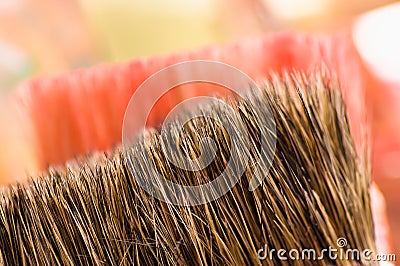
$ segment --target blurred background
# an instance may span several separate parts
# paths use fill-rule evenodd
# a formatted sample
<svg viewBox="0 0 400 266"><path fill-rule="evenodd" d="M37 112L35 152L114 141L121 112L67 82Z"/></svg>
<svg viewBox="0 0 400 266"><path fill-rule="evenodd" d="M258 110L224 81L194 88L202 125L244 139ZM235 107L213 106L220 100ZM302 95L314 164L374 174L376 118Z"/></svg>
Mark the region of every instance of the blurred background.
<svg viewBox="0 0 400 266"><path fill-rule="evenodd" d="M290 28L311 31L324 30L347 25L359 14L394 1L388 0L357 0L353 1L337 0L194 0L187 1L175 0L166 1L160 0L107 0L0 0L0 89L5 90L12 90L20 81L32 76L45 75L76 68L88 66L104 61L119 61L141 56L167 53L190 49L216 43L223 43L264 32Z"/></svg>
<svg viewBox="0 0 400 266"><path fill-rule="evenodd" d="M357 49L369 68L379 79L379 85L370 96L375 100L373 108L379 119L375 121L378 133L381 127L385 129L383 142L377 142L379 153L381 178L375 180L386 197L395 250L400 252L400 192L400 93L400 5L391 0L203 0L141 0L0 0L0 96L14 90L22 80L37 76L45 76L65 71L94 65L100 62L123 61L137 57L165 54L186 50L190 50L209 45L226 43L265 33L288 29L307 32L330 32L340 29L345 29L351 31ZM12 140L20 139L18 130L13 128L13 118L2 114L8 113L7 102L0 97L0 120L4 128L0 132L0 139L6 139L2 145L4 152L0 152L0 164L13 169L15 163L9 160L17 157L21 160L28 160L32 155L22 142L16 146Z"/></svg>

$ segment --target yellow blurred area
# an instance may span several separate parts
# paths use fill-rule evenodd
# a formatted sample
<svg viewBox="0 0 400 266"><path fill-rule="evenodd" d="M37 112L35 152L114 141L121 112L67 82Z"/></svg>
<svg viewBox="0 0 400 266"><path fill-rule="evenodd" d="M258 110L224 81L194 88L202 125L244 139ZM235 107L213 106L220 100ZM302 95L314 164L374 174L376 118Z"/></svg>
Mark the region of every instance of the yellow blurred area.
<svg viewBox="0 0 400 266"><path fill-rule="evenodd" d="M163 53L176 52L184 49L188 49L212 43L221 39L222 33L217 21L216 8L216 1L206 0L179 1L177 0L166 1L162 0L134 1L120 0L110 1L82 0L82 6L85 13L91 24L97 33L103 49L108 60L125 60L134 57Z"/></svg>

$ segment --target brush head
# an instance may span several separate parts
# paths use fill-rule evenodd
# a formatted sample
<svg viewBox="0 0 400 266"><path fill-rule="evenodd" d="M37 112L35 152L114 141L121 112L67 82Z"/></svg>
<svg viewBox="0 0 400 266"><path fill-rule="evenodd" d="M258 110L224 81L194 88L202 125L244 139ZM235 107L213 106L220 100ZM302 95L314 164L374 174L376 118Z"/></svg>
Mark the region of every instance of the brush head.
<svg viewBox="0 0 400 266"><path fill-rule="evenodd" d="M198 114L197 118L187 121L183 128L177 128L178 122L171 122L164 133L156 129L150 131L131 147L117 148L112 154L98 154L71 162L63 169L50 169L47 174L24 185L15 185L2 189L0 196L0 255L5 265L57 265L111 265L152 264L221 265L288 264L275 256L260 262L257 251L266 245L269 250L314 249L318 252L329 246L336 248L338 238L345 237L351 249L375 249L373 223L369 197L370 175L366 155L356 153L339 86L326 72L309 76L296 73L279 76L257 88L252 88L243 99L224 99L232 108L235 119L228 119L225 111L212 104L190 111L190 115ZM230 162L233 146L237 151L235 165L241 165L244 170L236 185L225 194L208 203L191 206L182 206L169 204L149 195L136 180L150 178L155 172L173 183L196 186L215 180ZM196 172L175 166L164 154L164 147L181 147L181 153L192 160L201 157L201 151L209 145L214 145L215 156L211 164ZM326 256L319 264L326 265L367 264L361 260L331 260ZM270 126L275 126L276 142L267 149L262 148L261 139L271 137ZM221 121L227 122L244 137L234 142ZM314 260L298 260L298 265L314 265ZM234 182L234 172L228 172L226 182ZM265 114L263 107L269 105L272 116ZM199 141L205 137L212 139L214 144ZM185 198L179 190L174 196ZM273 151L273 161L267 158ZM220 119L208 119L212 116ZM219 191L207 191L212 194Z"/></svg>

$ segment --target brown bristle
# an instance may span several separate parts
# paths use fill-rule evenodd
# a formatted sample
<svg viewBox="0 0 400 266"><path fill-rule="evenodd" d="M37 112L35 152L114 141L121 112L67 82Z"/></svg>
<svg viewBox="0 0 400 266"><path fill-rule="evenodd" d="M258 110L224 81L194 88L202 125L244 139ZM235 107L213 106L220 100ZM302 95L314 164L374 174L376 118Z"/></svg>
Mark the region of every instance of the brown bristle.
<svg viewBox="0 0 400 266"><path fill-rule="evenodd" d="M118 149L112 154L97 155L72 162L63 170L50 169L48 175L33 180L28 184L4 188L0 195L0 254L5 265L151 265L155 264L178 265L291 265L330 265L369 264L360 260L301 260L293 262L275 259L259 260L257 251L265 245L270 249L300 250L312 248L319 251L329 246L337 247L336 239L344 236L353 250L375 249L373 223L369 198L370 175L364 154L356 153L343 102L338 84L321 74L307 77L298 73L280 77L265 83L262 89L252 88L244 99L227 99L226 103L232 106L238 120L244 124L250 147L243 141L233 143L220 123L206 118L208 114L218 115L223 122L228 119L223 109L213 104L202 106L188 113L201 116L187 122L183 131L172 121L163 136L158 129L151 131L130 148ZM197 185L211 181L225 169L233 144L241 152L236 164L245 163L245 172L241 179L229 192L212 202L193 206L178 206L161 201L149 195L136 182L137 178L145 178L152 174L150 164L165 178L178 184ZM217 148L215 161L200 171L188 171L175 166L163 155L162 145L180 145L184 153L193 158L199 157L199 138L212 137ZM261 149L260 139L270 134L267 124L276 127L276 149L270 169L267 153L274 151ZM252 192L248 188L253 178L264 181ZM273 116L264 115L264 107L269 105ZM228 120L236 130L242 130L234 120ZM241 161L242 156L250 159Z"/></svg>

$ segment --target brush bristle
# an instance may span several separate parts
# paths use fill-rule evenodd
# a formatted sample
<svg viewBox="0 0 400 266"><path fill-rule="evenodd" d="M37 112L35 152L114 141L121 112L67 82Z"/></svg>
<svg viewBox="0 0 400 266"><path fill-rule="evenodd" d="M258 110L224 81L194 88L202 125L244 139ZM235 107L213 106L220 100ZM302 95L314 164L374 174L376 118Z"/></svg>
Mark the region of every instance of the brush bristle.
<svg viewBox="0 0 400 266"><path fill-rule="evenodd" d="M277 259L260 261L256 252L266 244L269 249L310 249L321 250L329 246L336 247L338 237L346 237L349 246L356 250L375 249L369 191L370 181L369 167L365 155L356 153L347 118L345 106L341 96L339 85L322 74L307 76L297 73L292 75L283 75L249 91L245 99L231 99L226 101L245 125L251 145L244 150L244 142L232 143L223 128L213 120L204 118L209 114L217 114L222 120L226 119L224 112L211 104L192 111L204 117L189 121L184 131L179 131L173 121L168 127L167 137L154 129L127 150L116 149L112 154L100 154L72 162L63 169L50 169L48 174L24 184L4 188L0 195L0 254L5 265L151 265L155 264L176 265L289 265L288 261ZM178 206L166 203L150 196L137 184L129 166L130 161L138 174L145 178L148 173L148 164L154 164L161 175L178 184L197 185L211 181L223 171L229 160L229 152L233 144L250 158L243 177L228 193L212 202L195 206ZM188 155L194 158L199 155L199 139L205 136L213 138L217 146L216 159L202 171L186 171L173 166L163 155L162 145L180 144ZM274 122L276 129L276 149L271 167L266 159L266 151L260 148L260 137L268 134L266 125ZM331 265L368 264L364 261L330 260L326 258L320 261L296 261L297 265ZM253 177L263 180L262 185L251 192L248 188ZM263 107L268 105L272 108L273 122L269 116L262 117Z"/></svg>

